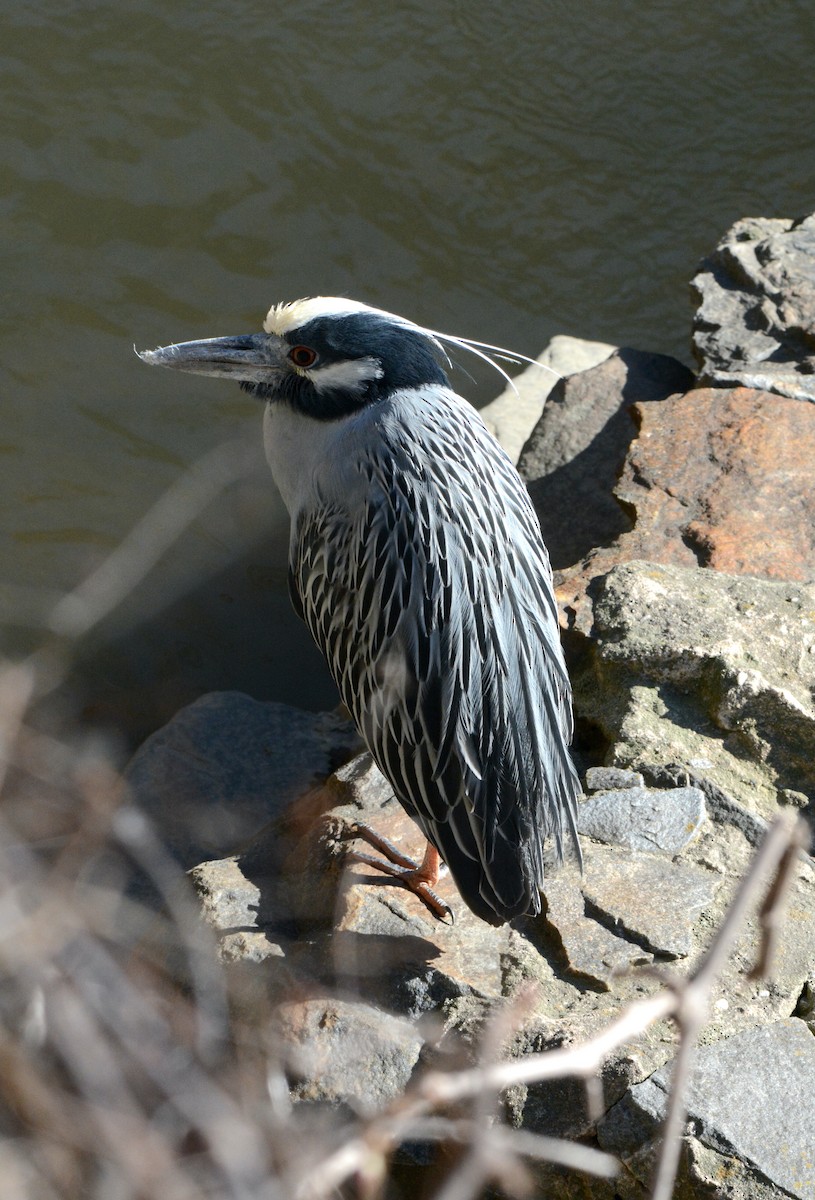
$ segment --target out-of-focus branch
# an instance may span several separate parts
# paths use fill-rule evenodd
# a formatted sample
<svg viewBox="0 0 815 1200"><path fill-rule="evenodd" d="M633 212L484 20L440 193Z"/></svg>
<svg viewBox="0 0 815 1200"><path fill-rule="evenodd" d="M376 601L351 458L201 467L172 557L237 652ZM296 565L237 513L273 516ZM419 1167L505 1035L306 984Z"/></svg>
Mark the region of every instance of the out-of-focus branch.
<svg viewBox="0 0 815 1200"><path fill-rule="evenodd" d="M0 670L0 793L2 791L7 771L13 756L27 708L34 691L36 680L35 672L29 664L5 665Z"/></svg>
<svg viewBox="0 0 815 1200"><path fill-rule="evenodd" d="M144 578L182 533L225 488L249 471L255 453L245 441L233 441L215 448L191 466L155 503L100 566L75 589L59 601L52 610L48 623L51 630L61 636L73 639L83 636L113 610Z"/></svg>

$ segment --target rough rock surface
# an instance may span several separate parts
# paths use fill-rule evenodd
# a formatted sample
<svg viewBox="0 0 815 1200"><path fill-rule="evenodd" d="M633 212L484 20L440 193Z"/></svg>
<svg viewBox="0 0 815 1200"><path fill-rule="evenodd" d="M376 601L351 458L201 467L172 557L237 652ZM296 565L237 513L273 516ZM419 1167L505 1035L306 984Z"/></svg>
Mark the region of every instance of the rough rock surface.
<svg viewBox="0 0 815 1200"><path fill-rule="evenodd" d="M693 926L702 911L710 906L722 881L718 872L648 854L638 855L618 851L614 856L607 854L587 872L582 888L587 906L587 911L648 951L665 958L687 957L694 950Z"/></svg>
<svg viewBox="0 0 815 1200"><path fill-rule="evenodd" d="M614 352L615 347L607 343L588 341L564 335L555 335L538 358L541 367L531 365L513 380L513 386L508 386L502 394L480 410L481 416L513 461L517 462L525 443L542 414L547 398L560 379L596 366Z"/></svg>
<svg viewBox="0 0 815 1200"><path fill-rule="evenodd" d="M509 929L494 930L476 918L462 903L449 876L443 876L436 891L455 912L454 926L437 921L417 898L373 868L349 860L351 850L370 852L370 847L350 836L355 823L368 823L404 853L421 857L423 842L420 833L395 800L389 787L366 753L338 770L325 787L315 789L265 829L240 856L198 865L192 873L208 921L221 935L221 954L231 960L246 954L234 942L237 931L252 958L260 958L268 946L278 947L295 932L300 936L294 955L304 978L355 987L365 978L369 994L392 1009L415 1015L449 999L467 995L494 999L501 995L501 959ZM284 987L291 981L277 978Z"/></svg>
<svg viewBox="0 0 815 1200"><path fill-rule="evenodd" d="M375 1112L404 1092L424 1044L424 1037L412 1023L358 1002L333 997L293 1001L279 1005L276 1014L276 1034L289 1049L288 1067L292 1080L292 1096L295 1100L352 1104L357 1112Z"/></svg>
<svg viewBox="0 0 815 1200"><path fill-rule="evenodd" d="M556 383L541 416L521 454L517 468L529 486L553 567L563 567L575 562L597 546L606 545L630 527L630 523L611 492L636 429L629 412L635 401L659 401L676 392L684 392L694 384L691 372L674 358L623 348L595 367Z"/></svg>
<svg viewBox="0 0 815 1200"><path fill-rule="evenodd" d="M585 786L588 793L599 791L610 791L634 788L642 788L644 784L644 778L639 772L631 771L622 768L605 766L594 766L587 769L585 777Z"/></svg>
<svg viewBox="0 0 815 1200"><path fill-rule="evenodd" d="M727 390L701 389L662 406L638 405L639 437L633 445L616 495L624 506L633 506L653 536L675 530L674 541L682 540L700 564L732 573L787 579L815 578L815 501L812 494L812 465L815 454L815 412L793 401L745 389Z"/></svg>
<svg viewBox="0 0 815 1200"><path fill-rule="evenodd" d="M815 578L815 490L812 485L812 464L815 460L815 407L765 393L746 390L701 389L660 402L633 406L640 431L629 452L614 494L629 516L629 527L614 544L594 550L581 562L557 574L558 596L572 623L588 630L591 620L586 592L592 581L620 562L642 559L691 567L702 565L721 571L773 579L808 580Z"/></svg>
<svg viewBox="0 0 815 1200"><path fill-rule="evenodd" d="M737 222L727 233L693 279L691 287L699 305L694 322L693 342L703 382L721 385L740 384L806 400L815 400L815 214L797 221L782 219L746 219Z"/></svg>
<svg viewBox="0 0 815 1200"><path fill-rule="evenodd" d="M613 568L594 588L592 642L581 669L573 673L577 706L582 718L595 724L613 747L613 763L653 777L655 767L686 763L685 776L710 792L714 787L760 818L768 819L789 799L778 794L788 789L815 798L815 585L792 584L636 561ZM708 764L694 770L692 762Z"/></svg>
<svg viewBox="0 0 815 1200"><path fill-rule="evenodd" d="M580 807L578 831L600 841L625 846L630 849L677 854L696 836L706 816L704 794L699 788L691 787L657 790L635 785L621 790L612 790L588 799Z"/></svg>
<svg viewBox="0 0 815 1200"><path fill-rule="evenodd" d="M236 849L288 803L358 750L360 741L350 721L332 713L312 714L281 703L259 702L237 691L210 693L184 708L141 746L126 769L125 778L141 810L151 819L155 829L183 866L190 867L206 858Z"/></svg>
<svg viewBox="0 0 815 1200"><path fill-rule="evenodd" d="M722 1166L720 1178L726 1178L728 1159L749 1165L763 1179L791 1196L815 1198L815 1094L812 1087L815 1076L815 1039L802 1021L788 1018L703 1047L698 1051L686 1097L692 1138L703 1150L712 1151ZM638 1183L648 1185L651 1155L642 1150L658 1134L670 1087L670 1063L633 1088L613 1107L597 1129L600 1145L619 1154ZM695 1175L700 1176L698 1165L705 1155L697 1154Z"/></svg>

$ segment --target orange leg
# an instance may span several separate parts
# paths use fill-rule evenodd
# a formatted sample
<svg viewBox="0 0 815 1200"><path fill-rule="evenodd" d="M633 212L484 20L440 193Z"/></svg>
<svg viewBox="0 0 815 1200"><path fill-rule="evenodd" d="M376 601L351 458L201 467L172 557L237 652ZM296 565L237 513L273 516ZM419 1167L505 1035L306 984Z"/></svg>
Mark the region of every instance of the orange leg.
<svg viewBox="0 0 815 1200"><path fill-rule="evenodd" d="M379 835L366 824L358 823L348 827L346 837L364 840L383 855L387 861L356 851L351 851L347 856L348 861L371 866L389 876L394 877L418 897L438 919L445 920L448 916L454 924L454 915L451 907L433 891L439 879L440 859L438 852L428 841L421 865L403 854L389 841Z"/></svg>

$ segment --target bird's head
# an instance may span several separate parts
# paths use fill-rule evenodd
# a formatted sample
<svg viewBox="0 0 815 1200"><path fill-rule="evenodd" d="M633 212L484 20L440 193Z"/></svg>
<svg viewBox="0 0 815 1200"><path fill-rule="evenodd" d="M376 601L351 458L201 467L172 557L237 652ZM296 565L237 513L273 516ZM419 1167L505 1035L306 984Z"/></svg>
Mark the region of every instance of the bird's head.
<svg viewBox="0 0 815 1200"><path fill-rule="evenodd" d="M432 385L450 386L442 363L451 364L445 347L468 351L490 364L514 388L511 378L495 359L527 363L551 371L546 364L495 345L429 329L386 311L349 299L317 297L272 306L259 333L186 342L137 353L146 363L204 375L230 377L251 393L268 401L281 401L319 420L335 420L400 390Z"/></svg>
<svg viewBox="0 0 815 1200"><path fill-rule="evenodd" d="M138 353L145 362L198 374L232 378L249 392L265 400L283 402L317 419L334 420L401 390L449 383L440 362L445 353L437 335L396 315L350 300L320 297L272 306L264 322L263 332L181 343Z"/></svg>

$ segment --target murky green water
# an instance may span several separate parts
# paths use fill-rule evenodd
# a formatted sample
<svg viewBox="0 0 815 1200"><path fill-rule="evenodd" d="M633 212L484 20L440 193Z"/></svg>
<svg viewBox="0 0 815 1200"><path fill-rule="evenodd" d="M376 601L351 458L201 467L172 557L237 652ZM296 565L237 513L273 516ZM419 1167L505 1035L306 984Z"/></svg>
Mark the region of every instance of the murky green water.
<svg viewBox="0 0 815 1200"><path fill-rule="evenodd" d="M138 0L128 7L52 0L25 6L3 0L0 44L3 304L0 325L2 614L7 653L29 644L52 598L77 584L194 459L230 436L259 437L260 416L236 388L148 371L131 347L256 328L271 301L316 293L347 293L439 327L536 353L552 333L563 332L689 356L687 282L699 258L734 219L744 215L796 215L815 209L815 14L810 3L538 3L510 0L500 6L415 0L393 7L329 0L293 4ZM233 686L314 706L332 703L334 692L285 600L285 518L260 465L256 474L203 514L180 545L152 572L85 663L93 711L143 730L201 689ZM460 389L480 405L498 389L475 371L478 388L459 375Z"/></svg>

